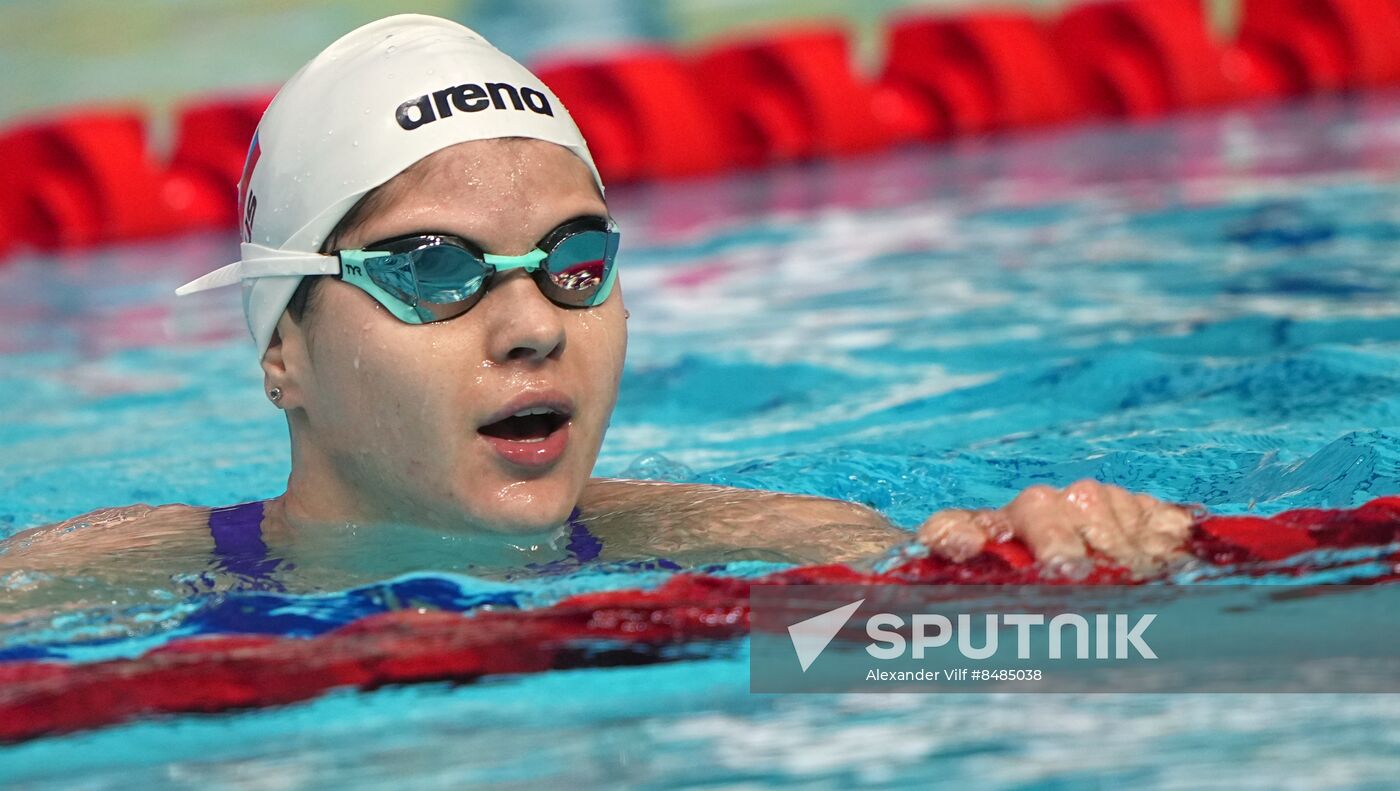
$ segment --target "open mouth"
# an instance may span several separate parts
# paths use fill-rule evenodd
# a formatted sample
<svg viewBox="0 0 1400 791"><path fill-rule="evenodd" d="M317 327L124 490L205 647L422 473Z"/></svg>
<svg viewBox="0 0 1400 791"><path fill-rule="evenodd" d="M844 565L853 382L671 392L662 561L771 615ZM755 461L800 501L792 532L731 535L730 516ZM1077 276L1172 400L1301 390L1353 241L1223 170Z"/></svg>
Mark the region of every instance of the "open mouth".
<svg viewBox="0 0 1400 791"><path fill-rule="evenodd" d="M486 436L513 441L542 441L563 426L571 417L568 413L549 407L534 407L522 410L504 419L482 426L478 431Z"/></svg>

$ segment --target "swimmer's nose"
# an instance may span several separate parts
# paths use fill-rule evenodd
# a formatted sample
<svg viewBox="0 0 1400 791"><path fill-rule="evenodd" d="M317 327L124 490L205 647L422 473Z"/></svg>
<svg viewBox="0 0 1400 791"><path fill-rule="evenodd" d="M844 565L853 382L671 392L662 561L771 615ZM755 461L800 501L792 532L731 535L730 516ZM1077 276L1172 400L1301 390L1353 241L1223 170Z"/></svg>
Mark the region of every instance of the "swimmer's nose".
<svg viewBox="0 0 1400 791"><path fill-rule="evenodd" d="M516 270L508 273L493 286L485 298L493 303L489 306L482 304L478 308L487 308L491 323L488 346L492 361L500 363L516 360L541 360L561 354L566 341L565 327L561 314L564 309L557 306L546 298L535 283L525 272Z"/></svg>

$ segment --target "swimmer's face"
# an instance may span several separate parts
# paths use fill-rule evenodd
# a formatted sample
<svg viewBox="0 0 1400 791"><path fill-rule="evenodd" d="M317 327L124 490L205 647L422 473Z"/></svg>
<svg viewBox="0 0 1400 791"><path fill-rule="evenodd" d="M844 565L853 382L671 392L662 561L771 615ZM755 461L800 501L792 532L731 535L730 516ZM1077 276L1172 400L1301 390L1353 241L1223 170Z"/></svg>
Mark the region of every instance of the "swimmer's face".
<svg viewBox="0 0 1400 791"><path fill-rule="evenodd" d="M283 401L294 431L293 484L299 484L304 513L335 514L351 521L374 520L510 532L541 530L565 521L592 471L616 398L627 344L621 286L598 308L565 308L548 301L527 273L516 269L498 276L485 296L463 316L436 324L403 324L360 289L327 277L319 284L313 310L300 325L284 314L278 326L285 380ZM541 141L509 139L463 143L428 157L384 187L370 212L337 241L342 250L408 234L443 233L474 241L485 253L523 255L560 223L582 216L609 216L584 163L567 149ZM493 422L516 407L537 405L568 411L568 423L545 443L556 444L561 430L568 441L554 459L545 447L491 437L511 430ZM518 454L548 461L539 465L520 464Z"/></svg>

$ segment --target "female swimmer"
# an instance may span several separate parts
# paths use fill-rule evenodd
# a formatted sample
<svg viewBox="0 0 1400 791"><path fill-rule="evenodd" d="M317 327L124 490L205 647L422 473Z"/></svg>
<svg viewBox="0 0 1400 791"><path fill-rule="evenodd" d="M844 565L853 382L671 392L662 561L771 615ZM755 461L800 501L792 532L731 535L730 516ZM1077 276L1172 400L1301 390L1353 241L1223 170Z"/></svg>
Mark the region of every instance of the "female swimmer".
<svg viewBox="0 0 1400 791"><path fill-rule="evenodd" d="M531 561L572 553L607 558L715 559L750 554L802 562L851 561L876 556L912 538L869 508L835 500L710 486L590 478L617 396L627 342L625 301L616 253L622 233L609 214L597 168L566 109L542 82L471 30L441 19L405 14L369 24L335 42L291 78L268 107L251 146L239 191L242 259L181 288L180 293L238 283L263 370L266 394L289 422L292 464L285 494L235 511L176 505L111 509L20 534L0 559L0 570L61 568L134 547L181 544L196 553L264 551L305 571L319 548L334 545L342 554L444 564L454 560L442 540L456 538L453 552ZM1174 556L1192 520L1184 509L1087 480L1063 490L1034 486L997 511L941 511L922 524L917 536L935 550L961 560L1003 533L1023 538L1043 562L1081 568L1094 555L1146 570Z"/></svg>

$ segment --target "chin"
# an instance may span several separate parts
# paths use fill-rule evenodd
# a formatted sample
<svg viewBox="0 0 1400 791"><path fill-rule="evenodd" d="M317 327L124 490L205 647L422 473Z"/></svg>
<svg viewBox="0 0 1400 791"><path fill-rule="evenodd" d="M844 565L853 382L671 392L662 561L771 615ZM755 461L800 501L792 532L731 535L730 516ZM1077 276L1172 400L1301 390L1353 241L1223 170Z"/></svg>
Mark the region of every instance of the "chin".
<svg viewBox="0 0 1400 791"><path fill-rule="evenodd" d="M573 487L567 486L562 482L546 481L537 481L530 484L516 487L509 497L493 502L490 510L484 513L476 509L468 509L476 512L483 528L492 532L504 534L521 534L542 532L563 524L574 510L576 498L573 493ZM476 498L475 503L479 504L481 500Z"/></svg>

